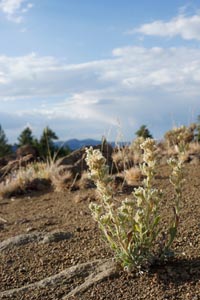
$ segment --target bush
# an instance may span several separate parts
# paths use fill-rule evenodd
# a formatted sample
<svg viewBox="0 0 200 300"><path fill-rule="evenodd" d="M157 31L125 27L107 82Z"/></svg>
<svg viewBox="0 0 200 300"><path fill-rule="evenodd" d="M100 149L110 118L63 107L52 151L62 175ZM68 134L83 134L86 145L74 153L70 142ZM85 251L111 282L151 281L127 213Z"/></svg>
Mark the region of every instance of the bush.
<svg viewBox="0 0 200 300"><path fill-rule="evenodd" d="M189 143L193 141L194 139L194 132L195 128L192 123L191 126L187 127L186 126L176 127L171 130L167 131L164 136L166 141L168 145L168 147L170 147L174 146L180 152L184 152L189 145Z"/></svg>
<svg viewBox="0 0 200 300"><path fill-rule="evenodd" d="M93 217L98 223L104 237L115 254L115 258L119 261L124 268L130 271L148 267L157 259L163 259L169 254L171 245L176 235L179 219L179 209L181 198L181 193L183 181L182 174L182 161L179 156L177 159L171 159L169 163L172 169L172 173L170 177L170 181L175 188L174 209L174 215L168 227L167 233L162 231L160 212L160 202L162 198L162 191L153 187L152 182L155 176L156 158L156 145L154 139L147 139L140 145L143 152L143 164L139 165L144 177L143 183L143 187L136 188L133 193L133 200L125 199L119 206L115 200L113 186L113 180L109 173L109 169L104 158L99 150L93 150L92 147L86 150L87 154L86 161L89 167L91 178L95 181L100 198L100 204L92 203L90 205Z"/></svg>
<svg viewBox="0 0 200 300"><path fill-rule="evenodd" d="M24 192L30 188L32 184L36 179L50 181L50 169L48 168L46 163L40 162L34 162L36 163L31 163L29 164L25 167L21 167L17 170L15 170L8 175L5 179L5 180L0 183L0 197L2 198L11 197L9 196L20 194Z"/></svg>

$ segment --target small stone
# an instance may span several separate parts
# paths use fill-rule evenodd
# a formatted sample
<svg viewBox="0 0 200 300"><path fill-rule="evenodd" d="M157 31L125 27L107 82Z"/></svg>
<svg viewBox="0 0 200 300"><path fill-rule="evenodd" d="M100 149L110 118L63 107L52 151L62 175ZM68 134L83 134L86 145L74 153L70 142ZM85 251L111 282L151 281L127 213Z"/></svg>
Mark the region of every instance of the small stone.
<svg viewBox="0 0 200 300"><path fill-rule="evenodd" d="M5 228L5 224L0 224L0 230L3 230Z"/></svg>
<svg viewBox="0 0 200 300"><path fill-rule="evenodd" d="M36 228L32 227L28 227L26 230L27 234L28 233L32 232L36 230Z"/></svg>
<svg viewBox="0 0 200 300"><path fill-rule="evenodd" d="M7 264L9 265L13 264L14 261L12 259L8 259L10 260L7 260Z"/></svg>
<svg viewBox="0 0 200 300"><path fill-rule="evenodd" d="M22 273L26 273L26 269L23 267L19 269L19 272Z"/></svg>

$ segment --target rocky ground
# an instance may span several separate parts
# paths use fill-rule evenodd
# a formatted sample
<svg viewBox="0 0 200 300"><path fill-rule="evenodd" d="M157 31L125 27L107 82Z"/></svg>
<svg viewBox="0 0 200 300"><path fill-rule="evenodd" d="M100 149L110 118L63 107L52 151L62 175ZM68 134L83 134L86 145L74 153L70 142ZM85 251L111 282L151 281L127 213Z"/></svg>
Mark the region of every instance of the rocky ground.
<svg viewBox="0 0 200 300"><path fill-rule="evenodd" d="M32 300L83 299L106 300L110 299L123 300L129 299L139 300L143 299L150 300L200 300L200 165L186 164L186 179L179 231L177 238L173 245L177 256L167 262L150 268L149 272L145 272L139 276L127 273L116 268L112 260L112 253L102 240L98 227L92 219L88 206L91 201L95 200L95 189L83 189L72 192L68 191L60 193L49 191L44 194L33 193L23 196L0 201L0 299ZM163 189L165 195L162 204L163 223L169 219L172 209L173 192L168 180L168 167L161 166L154 185ZM131 197L130 189L118 193L118 198Z"/></svg>

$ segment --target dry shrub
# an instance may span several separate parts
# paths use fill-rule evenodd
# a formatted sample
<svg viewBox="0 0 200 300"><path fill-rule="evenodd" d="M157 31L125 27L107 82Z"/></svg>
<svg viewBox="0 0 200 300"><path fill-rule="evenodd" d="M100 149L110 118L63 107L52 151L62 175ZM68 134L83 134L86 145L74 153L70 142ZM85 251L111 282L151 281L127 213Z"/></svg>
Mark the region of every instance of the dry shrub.
<svg viewBox="0 0 200 300"><path fill-rule="evenodd" d="M182 151L183 147L185 150L185 146L192 142L194 139L194 130L195 128L193 124L192 123L190 127L183 126L176 128L176 127L171 130L167 131L164 136L168 146L168 148L173 147L175 147L176 152L178 152L178 150Z"/></svg>
<svg viewBox="0 0 200 300"><path fill-rule="evenodd" d="M58 167L54 165L50 167L50 177L52 185L55 190L59 192L64 190L64 189L68 188L72 181L73 177L72 172L68 170L66 170L64 166L62 166Z"/></svg>
<svg viewBox="0 0 200 300"><path fill-rule="evenodd" d="M21 167L17 170L12 171L5 179L4 181L0 183L0 195L2 198L7 197L14 195L23 193L27 190L40 189L47 183L51 184L56 191L62 191L65 187L69 187L69 183L73 180L72 173L69 171L64 169L64 167L56 167L54 160L46 162L34 162L29 164L25 167Z"/></svg>
<svg viewBox="0 0 200 300"><path fill-rule="evenodd" d="M93 180L89 178L87 170L86 172L85 170L82 174L80 179L77 184L78 184L78 185L81 190L85 189L94 188L95 186L94 182Z"/></svg>
<svg viewBox="0 0 200 300"><path fill-rule="evenodd" d="M200 143L196 142L193 142L189 144L189 153L192 154L200 154Z"/></svg>
<svg viewBox="0 0 200 300"><path fill-rule="evenodd" d="M119 172L130 169L131 168L136 165L138 165L143 162L141 161L143 160L142 157L143 151L140 147L140 145L144 142L144 138L143 137L139 137L135 139L134 139L132 143L123 147L117 147L114 152L112 156L114 162L117 170Z"/></svg>
<svg viewBox="0 0 200 300"><path fill-rule="evenodd" d="M133 158L133 153L128 145L127 145L123 147L117 147L112 155L112 158L115 164L117 171L120 172L133 166L134 163Z"/></svg>
<svg viewBox="0 0 200 300"><path fill-rule="evenodd" d="M0 183L0 196L3 198L8 197L14 194L18 194L24 192L31 187L31 183L36 179L42 180L44 179L48 181L49 179L50 181L50 175L49 170L46 163L38 162L34 162L36 163L31 163L29 164L25 167L21 167L17 170L15 170L8 175L7 176L4 181Z"/></svg>
<svg viewBox="0 0 200 300"><path fill-rule="evenodd" d="M140 169L140 168L137 167L133 167L129 169L124 171L124 176L125 180L128 185L134 185L138 183L142 178L142 173Z"/></svg>
<svg viewBox="0 0 200 300"><path fill-rule="evenodd" d="M143 151L140 146L145 140L143 137L138 137L134 139L130 146L130 151L132 152L133 156L133 160L135 165L139 165L143 161L142 154L143 156Z"/></svg>

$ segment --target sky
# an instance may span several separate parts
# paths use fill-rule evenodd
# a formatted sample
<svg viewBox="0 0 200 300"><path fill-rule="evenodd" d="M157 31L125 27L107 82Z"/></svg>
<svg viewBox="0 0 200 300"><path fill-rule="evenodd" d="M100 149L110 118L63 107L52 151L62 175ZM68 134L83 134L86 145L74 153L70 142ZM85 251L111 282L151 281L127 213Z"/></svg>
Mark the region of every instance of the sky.
<svg viewBox="0 0 200 300"><path fill-rule="evenodd" d="M39 137L46 126L50 127L62 141L74 138L82 139L86 138L101 139L104 135L108 140L113 141L120 137L123 140L130 141L134 139L135 133L144 123L156 139L161 139L166 131L174 126L187 125L196 121L200 111L200 0L193 1L171 0L166 1L158 0L45 0L0 0L0 123L10 143L16 142L19 135L27 127L31 127L34 136Z"/></svg>

